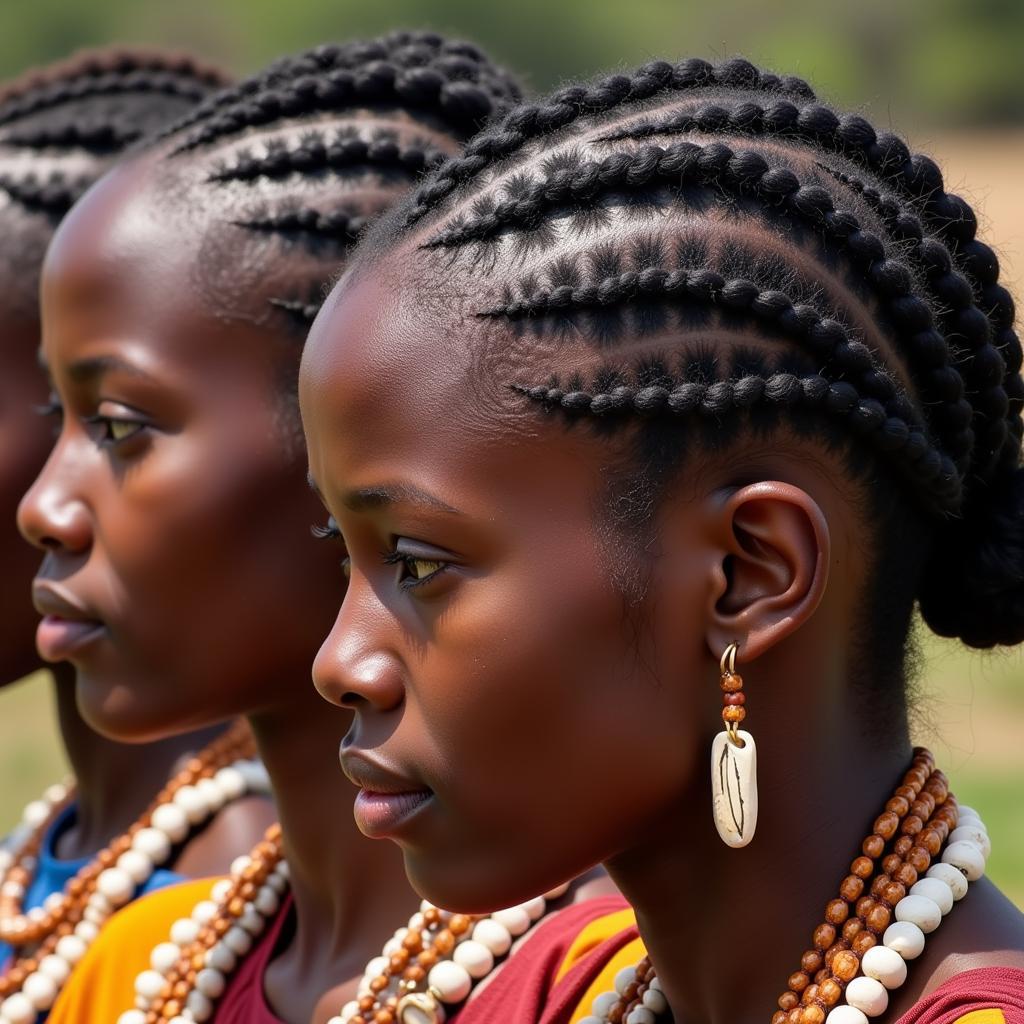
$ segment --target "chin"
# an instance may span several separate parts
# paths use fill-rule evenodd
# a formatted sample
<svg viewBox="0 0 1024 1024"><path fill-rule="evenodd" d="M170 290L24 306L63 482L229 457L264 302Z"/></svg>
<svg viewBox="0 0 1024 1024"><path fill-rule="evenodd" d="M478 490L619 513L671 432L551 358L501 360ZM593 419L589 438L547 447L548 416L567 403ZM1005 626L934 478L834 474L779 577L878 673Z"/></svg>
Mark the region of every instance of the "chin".
<svg viewBox="0 0 1024 1024"><path fill-rule="evenodd" d="M87 725L106 738L122 743L137 744L156 741L188 730L194 726L184 724L174 712L138 691L136 687L107 673L99 673L79 664L76 675L76 701L80 712ZM160 696L158 691L147 696Z"/></svg>

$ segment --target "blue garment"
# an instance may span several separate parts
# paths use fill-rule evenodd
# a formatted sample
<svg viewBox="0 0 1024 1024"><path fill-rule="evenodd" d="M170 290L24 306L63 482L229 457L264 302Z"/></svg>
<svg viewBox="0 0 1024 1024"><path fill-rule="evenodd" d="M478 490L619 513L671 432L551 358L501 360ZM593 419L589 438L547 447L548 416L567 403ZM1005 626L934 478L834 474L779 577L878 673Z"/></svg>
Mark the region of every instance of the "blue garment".
<svg viewBox="0 0 1024 1024"><path fill-rule="evenodd" d="M49 895L62 892L69 881L84 867L88 864L91 858L64 860L58 858L55 851L57 843L63 833L73 826L77 811L76 806L73 802L61 812L53 822L43 838L34 877L28 888L23 906L26 910L41 906ZM145 883L136 889L135 898L184 880L184 876L158 867ZM12 953L12 947L0 942L0 965L6 964Z"/></svg>

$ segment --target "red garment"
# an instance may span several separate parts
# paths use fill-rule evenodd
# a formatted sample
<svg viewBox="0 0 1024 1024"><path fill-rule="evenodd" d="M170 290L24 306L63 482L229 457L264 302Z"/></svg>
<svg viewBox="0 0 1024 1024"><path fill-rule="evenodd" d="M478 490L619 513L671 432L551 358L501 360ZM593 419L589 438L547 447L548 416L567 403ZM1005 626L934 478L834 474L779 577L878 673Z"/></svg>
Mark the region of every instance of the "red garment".
<svg viewBox="0 0 1024 1024"><path fill-rule="evenodd" d="M592 899L566 908L539 925L534 933L505 964L489 986L463 1008L458 1016L458 1024L562 1024L570 1020L579 1003L611 955L638 936L635 928L623 930L597 947L572 967L555 986L556 975L574 941L585 926L596 919L622 910L626 905L622 897L611 896Z"/></svg>
<svg viewBox="0 0 1024 1024"><path fill-rule="evenodd" d="M973 1011L985 1009L1001 1009L1007 1024L1024 1024L1024 970L1006 967L975 968L956 975L918 1003L895 1024L955 1024L963 1016Z"/></svg>
<svg viewBox="0 0 1024 1024"><path fill-rule="evenodd" d="M284 926L293 916L293 901L290 893L283 901L275 920L263 934L248 955L244 957L236 974L231 978L225 991L217 1005L213 1020L217 1024L284 1024L271 1010L267 1003L263 988L263 980L266 969L275 952Z"/></svg>

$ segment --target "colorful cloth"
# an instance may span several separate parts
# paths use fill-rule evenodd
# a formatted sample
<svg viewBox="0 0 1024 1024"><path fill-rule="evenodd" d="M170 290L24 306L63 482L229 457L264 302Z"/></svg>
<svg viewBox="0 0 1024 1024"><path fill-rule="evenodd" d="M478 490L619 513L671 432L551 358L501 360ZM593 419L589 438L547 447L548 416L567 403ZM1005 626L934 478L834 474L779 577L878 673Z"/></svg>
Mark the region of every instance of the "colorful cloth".
<svg viewBox="0 0 1024 1024"><path fill-rule="evenodd" d="M74 825L77 811L76 805L72 803L55 818L44 836L39 855L35 876L28 888L24 904L25 910L40 907L51 894L63 892L66 885L77 873L89 863L90 858L63 860L56 855L56 846L61 836ZM158 868L136 893L136 897L158 890L181 881L182 877L176 873ZM13 953L9 945L0 942L0 963L6 963Z"/></svg>
<svg viewBox="0 0 1024 1024"><path fill-rule="evenodd" d="M899 1020L896 1024L1024 1024L1024 970L1006 967L986 967L966 971L956 975L927 996Z"/></svg>
<svg viewBox="0 0 1024 1024"><path fill-rule="evenodd" d="M134 982L137 975L149 966L150 951L157 945L168 940L170 928L175 920L190 916L195 903L208 898L215 878L182 882L136 900L112 917L86 955L75 968L55 1003L49 1018L49 1024L113 1024L124 1011L133 1007L135 1000Z"/></svg>

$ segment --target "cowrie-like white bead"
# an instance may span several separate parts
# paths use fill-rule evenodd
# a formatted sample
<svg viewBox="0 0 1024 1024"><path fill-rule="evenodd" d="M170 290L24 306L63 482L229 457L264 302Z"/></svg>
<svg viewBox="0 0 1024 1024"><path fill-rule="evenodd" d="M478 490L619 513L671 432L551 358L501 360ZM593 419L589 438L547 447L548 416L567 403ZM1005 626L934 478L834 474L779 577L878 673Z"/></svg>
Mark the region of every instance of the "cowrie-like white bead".
<svg viewBox="0 0 1024 1024"><path fill-rule="evenodd" d="M504 926L490 918L484 918L476 923L472 933L473 939L481 943L489 949L493 956L504 956L510 949L512 942L512 935Z"/></svg>
<svg viewBox="0 0 1024 1024"><path fill-rule="evenodd" d="M494 912L491 917L509 931L512 936L518 936L524 934L529 928L531 921L528 913L521 905Z"/></svg>
<svg viewBox="0 0 1024 1024"><path fill-rule="evenodd" d="M198 936L200 929L200 924L197 922L188 918L182 918L173 923L170 930L170 935L171 941L183 947L193 942Z"/></svg>
<svg viewBox="0 0 1024 1024"><path fill-rule="evenodd" d="M154 947L150 954L150 964L153 970L165 974L174 966L181 954L181 948L174 942L163 942Z"/></svg>
<svg viewBox="0 0 1024 1024"><path fill-rule="evenodd" d="M443 1002L453 1004L461 1002L468 996L472 986L472 981L467 971L459 965L451 961L441 961L432 967L428 975L428 985L437 990Z"/></svg>
<svg viewBox="0 0 1024 1024"><path fill-rule="evenodd" d="M59 985L63 985L71 974L71 965L59 955L50 954L42 958L38 965L38 971L48 976Z"/></svg>
<svg viewBox="0 0 1024 1024"><path fill-rule="evenodd" d="M937 878L946 883L950 888L956 901L962 899L968 891L968 882L964 874L952 865L939 862L932 865L926 873L926 878Z"/></svg>
<svg viewBox="0 0 1024 1024"><path fill-rule="evenodd" d="M643 1006L637 1006L627 1015L625 1024L656 1024L656 1019L654 1013L649 1009Z"/></svg>
<svg viewBox="0 0 1024 1024"><path fill-rule="evenodd" d="M456 946L452 953L452 960L465 969L471 978L478 979L485 977L494 968L494 957L490 950L483 944L473 939L468 939Z"/></svg>
<svg viewBox="0 0 1024 1024"><path fill-rule="evenodd" d="M39 1012L47 1010L52 1006L58 992L58 985L53 979L39 972L35 972L26 978L22 987L22 992Z"/></svg>
<svg viewBox="0 0 1024 1024"><path fill-rule="evenodd" d="M978 846L986 860L991 855L991 842L986 831L974 823L960 825L949 834L948 841L949 845L962 841L971 842Z"/></svg>
<svg viewBox="0 0 1024 1024"><path fill-rule="evenodd" d="M189 822L184 810L172 803L165 803L156 807L152 813L151 820L153 827L164 833L172 843L178 843L185 839L189 831Z"/></svg>
<svg viewBox="0 0 1024 1024"><path fill-rule="evenodd" d="M924 877L917 882L909 889L909 895L920 895L935 901L944 917L952 908L954 901L953 893L949 885L940 879Z"/></svg>
<svg viewBox="0 0 1024 1024"><path fill-rule="evenodd" d="M237 957L221 940L208 950L205 957L206 966L227 975L233 971L237 963Z"/></svg>
<svg viewBox="0 0 1024 1024"><path fill-rule="evenodd" d="M75 965L85 954L88 947L82 939L75 935L65 935L56 944L55 953L61 958L70 964Z"/></svg>
<svg viewBox="0 0 1024 1024"><path fill-rule="evenodd" d="M985 863L985 857L976 843L961 841L951 844L943 851L942 862L950 864L962 871L968 881L976 881L984 875Z"/></svg>
<svg viewBox="0 0 1024 1024"><path fill-rule="evenodd" d="M908 971L906 963L899 953L884 945L876 945L865 952L861 962L861 967L864 975L877 980L890 990L900 987L905 982Z"/></svg>
<svg viewBox="0 0 1024 1024"><path fill-rule="evenodd" d="M868 1024L868 1017L858 1008L847 1005L840 1005L833 1008L828 1015L826 1019L826 1024Z"/></svg>
<svg viewBox="0 0 1024 1024"><path fill-rule="evenodd" d="M880 1016L886 1010L889 1000L888 992L882 984L876 979L864 976L852 979L847 986L845 993L847 1004L861 1010L865 1014L870 1017Z"/></svg>
<svg viewBox="0 0 1024 1024"><path fill-rule="evenodd" d="M220 971L207 967L200 970L196 976L196 989L212 1000L218 999L223 993L226 987L226 979Z"/></svg>
<svg viewBox="0 0 1024 1024"><path fill-rule="evenodd" d="M882 941L885 946L895 951L905 960L915 959L923 952L925 944L925 936L921 929L914 923L910 921L898 921L893 923L888 927L883 935Z"/></svg>
<svg viewBox="0 0 1024 1024"><path fill-rule="evenodd" d="M908 921L917 925L925 935L935 930L941 921L942 916L940 908L934 901L924 896L914 895L908 895L897 903L894 912L897 921Z"/></svg>
<svg viewBox="0 0 1024 1024"><path fill-rule="evenodd" d="M154 970L146 970L137 975L134 985L136 993L150 1000L155 999L160 993L165 983L164 975Z"/></svg>
<svg viewBox="0 0 1024 1024"><path fill-rule="evenodd" d="M169 857L171 850L171 842L164 832L154 827L147 827L138 831L132 840L132 848L146 855L154 863L163 863Z"/></svg>

